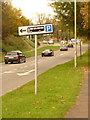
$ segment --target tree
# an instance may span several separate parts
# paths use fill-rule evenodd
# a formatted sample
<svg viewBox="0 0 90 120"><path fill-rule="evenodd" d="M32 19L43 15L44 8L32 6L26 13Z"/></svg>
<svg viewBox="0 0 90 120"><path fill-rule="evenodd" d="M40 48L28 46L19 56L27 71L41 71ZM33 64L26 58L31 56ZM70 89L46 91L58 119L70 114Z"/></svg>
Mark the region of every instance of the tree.
<svg viewBox="0 0 90 120"><path fill-rule="evenodd" d="M82 23L84 31L84 33L83 34L87 36L90 35L90 28L89 23L90 11L89 13L90 9L89 10L90 4L89 6L90 2L81 2L81 11L80 11L82 15L83 19L83 23Z"/></svg>
<svg viewBox="0 0 90 120"><path fill-rule="evenodd" d="M37 24L48 24L53 23L53 19L54 20L52 15L50 14L47 15L43 13L44 14L40 13L42 14L37 14Z"/></svg>
<svg viewBox="0 0 90 120"><path fill-rule="evenodd" d="M67 29L65 30L69 29L72 33L72 30L74 33L74 2L58 2L55 0L53 2L53 3L50 4L50 6L54 8L54 12L56 13L56 20L57 18L59 22L58 23L58 24L62 24L61 29L63 30ZM83 17L83 15L81 11L82 7L82 2L77 2L77 35L79 36L84 35L84 29L85 31L84 26L85 25L87 24L85 20L84 21L85 17ZM86 6L84 3L83 4Z"/></svg>
<svg viewBox="0 0 90 120"><path fill-rule="evenodd" d="M18 34L18 27L21 26L25 25L29 25L29 21L30 20L26 19L26 17L22 15L22 11L19 9L14 8L11 3L12 2L2 2L2 37L3 39L9 35L11 34L16 35Z"/></svg>
<svg viewBox="0 0 90 120"><path fill-rule="evenodd" d="M67 26L73 29L74 21L74 15L73 10L74 6L72 2L54 2L50 5L54 8L54 12L56 13L56 19L58 19L59 23L62 23L64 28L65 26L66 28L67 23L69 26ZM69 25L69 23L70 23L70 24Z"/></svg>

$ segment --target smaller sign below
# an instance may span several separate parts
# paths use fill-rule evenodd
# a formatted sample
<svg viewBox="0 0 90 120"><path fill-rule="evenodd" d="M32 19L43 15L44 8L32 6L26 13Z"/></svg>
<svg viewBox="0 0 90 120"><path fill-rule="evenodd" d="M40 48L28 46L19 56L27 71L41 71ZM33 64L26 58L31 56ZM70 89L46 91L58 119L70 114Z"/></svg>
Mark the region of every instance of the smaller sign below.
<svg viewBox="0 0 90 120"><path fill-rule="evenodd" d="M53 32L53 28L52 24L48 24L44 25L40 25L28 26L23 26L18 28L19 34L20 35L28 35L41 34L45 34L52 33Z"/></svg>

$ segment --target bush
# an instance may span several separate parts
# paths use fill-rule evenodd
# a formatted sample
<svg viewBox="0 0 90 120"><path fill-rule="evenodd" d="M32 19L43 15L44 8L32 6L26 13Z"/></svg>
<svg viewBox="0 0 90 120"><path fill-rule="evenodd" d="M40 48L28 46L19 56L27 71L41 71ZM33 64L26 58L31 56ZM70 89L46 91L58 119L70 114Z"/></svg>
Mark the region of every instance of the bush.
<svg viewBox="0 0 90 120"><path fill-rule="evenodd" d="M24 39L22 38L24 37L16 37L12 35L11 35L7 37L2 41L2 50L3 52L7 52L13 50L18 50L25 51L30 50L33 46L29 43L27 43L29 42Z"/></svg>

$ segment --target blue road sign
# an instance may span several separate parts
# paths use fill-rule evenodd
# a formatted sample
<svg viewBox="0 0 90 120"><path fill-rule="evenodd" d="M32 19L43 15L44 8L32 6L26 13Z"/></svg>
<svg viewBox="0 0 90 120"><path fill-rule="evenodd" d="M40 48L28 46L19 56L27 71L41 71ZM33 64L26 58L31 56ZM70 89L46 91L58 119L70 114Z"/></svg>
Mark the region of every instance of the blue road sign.
<svg viewBox="0 0 90 120"><path fill-rule="evenodd" d="M45 25L45 31L48 32L53 32L53 30L52 25Z"/></svg>

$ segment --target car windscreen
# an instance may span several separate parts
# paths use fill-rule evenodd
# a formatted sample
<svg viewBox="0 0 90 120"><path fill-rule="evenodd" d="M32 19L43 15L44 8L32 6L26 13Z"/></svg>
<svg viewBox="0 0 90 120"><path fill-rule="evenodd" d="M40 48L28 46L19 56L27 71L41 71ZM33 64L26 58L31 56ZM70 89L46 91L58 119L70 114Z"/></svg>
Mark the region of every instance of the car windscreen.
<svg viewBox="0 0 90 120"><path fill-rule="evenodd" d="M17 52L8 52L7 55L17 55Z"/></svg>
<svg viewBox="0 0 90 120"><path fill-rule="evenodd" d="M43 51L52 51L50 49L46 49Z"/></svg>

